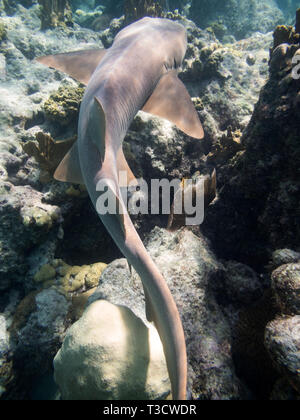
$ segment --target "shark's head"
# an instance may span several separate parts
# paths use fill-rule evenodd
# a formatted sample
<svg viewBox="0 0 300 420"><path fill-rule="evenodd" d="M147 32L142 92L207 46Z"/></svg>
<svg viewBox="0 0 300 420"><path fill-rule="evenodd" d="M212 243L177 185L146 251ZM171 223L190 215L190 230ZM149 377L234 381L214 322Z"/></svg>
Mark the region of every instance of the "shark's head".
<svg viewBox="0 0 300 420"><path fill-rule="evenodd" d="M186 52L187 44L187 36L185 28L181 25L168 19L146 17L126 27L116 36L115 41L121 41L130 42L130 39L136 39L140 33L143 37L143 41L145 42L145 35L148 33L151 38L157 40L157 41L154 47L157 55L163 56L163 60L167 69L174 68L179 68L181 65Z"/></svg>

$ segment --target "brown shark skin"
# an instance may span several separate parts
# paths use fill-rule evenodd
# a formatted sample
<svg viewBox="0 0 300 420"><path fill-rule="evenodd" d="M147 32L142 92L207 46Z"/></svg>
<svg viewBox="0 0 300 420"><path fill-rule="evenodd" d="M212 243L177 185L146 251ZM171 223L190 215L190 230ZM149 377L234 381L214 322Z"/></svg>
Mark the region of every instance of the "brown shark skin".
<svg viewBox="0 0 300 420"><path fill-rule="evenodd" d="M117 198L123 215L99 214L103 223L121 251L140 276L150 305L147 309L147 313L154 322L162 341L171 383L173 400L186 400L187 372L187 359L184 332L177 308L166 282L146 250L130 219L122 199L118 178L118 158L122 153L122 144L127 131L137 112L145 106L157 87L162 85L162 91L167 93L173 82L172 98L176 97L176 109L170 119L178 119L179 91L183 98L180 126L197 138L203 138L203 130L196 112L189 102L189 98L181 82L176 83L175 76L185 55L187 44L186 32L183 26L167 19L145 18L125 28L117 35L111 48L107 50L95 70L86 68L92 75L87 86L80 110L78 132L78 141L71 154L79 167L78 182L83 179L95 208L101 195L97 188L98 182L105 180L110 189ZM64 178L65 174L71 173L76 175L76 165L69 170L62 165L55 173L57 179L73 182ZM40 62L51 66L53 56L40 58ZM150 113L155 101L147 108ZM61 70L61 64L52 66ZM82 64L79 63L81 79ZM167 112L172 114L172 105ZM161 98L158 94L158 103Z"/></svg>

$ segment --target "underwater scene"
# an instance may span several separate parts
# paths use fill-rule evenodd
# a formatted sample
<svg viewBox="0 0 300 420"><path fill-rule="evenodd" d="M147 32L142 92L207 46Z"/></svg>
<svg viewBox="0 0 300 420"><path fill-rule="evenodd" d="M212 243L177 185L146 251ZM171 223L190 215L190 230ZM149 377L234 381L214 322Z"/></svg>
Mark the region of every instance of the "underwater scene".
<svg viewBox="0 0 300 420"><path fill-rule="evenodd" d="M0 400L193 400L300 400L300 0L0 0Z"/></svg>

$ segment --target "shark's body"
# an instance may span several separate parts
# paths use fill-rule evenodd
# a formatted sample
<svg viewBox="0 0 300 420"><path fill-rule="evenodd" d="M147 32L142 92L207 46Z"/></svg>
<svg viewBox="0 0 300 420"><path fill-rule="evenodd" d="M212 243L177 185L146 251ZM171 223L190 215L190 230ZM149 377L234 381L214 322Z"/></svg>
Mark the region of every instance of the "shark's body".
<svg viewBox="0 0 300 420"><path fill-rule="evenodd" d="M203 138L203 132L201 124L187 92L177 77L177 70L181 65L186 49L186 33L184 28L178 24L165 19L144 18L121 31L117 36L111 48L106 51L83 52L80 58L80 52L39 58L39 61L50 66L67 72L88 85L81 105L78 130L78 141L57 169L55 177L63 181L85 183L95 208L101 192L96 190L99 181L106 180L122 210L119 214L101 214L100 218L122 252L140 276L145 291L147 318L155 323L163 344L172 387L173 399L186 399L187 364L184 334L178 310L164 279L146 250L133 225L123 203L120 190L118 171L127 171L129 181L134 180L134 176L128 166L122 151L122 143L131 122L140 109L167 118L188 134L194 137ZM86 67L78 68L79 59L86 60Z"/></svg>

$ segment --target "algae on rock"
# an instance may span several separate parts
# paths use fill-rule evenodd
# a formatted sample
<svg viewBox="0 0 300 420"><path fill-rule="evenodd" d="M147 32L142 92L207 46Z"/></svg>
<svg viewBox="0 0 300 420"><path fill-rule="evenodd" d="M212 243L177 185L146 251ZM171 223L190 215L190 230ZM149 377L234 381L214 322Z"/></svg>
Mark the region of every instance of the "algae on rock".
<svg viewBox="0 0 300 420"><path fill-rule="evenodd" d="M45 102L44 107L46 117L51 121L57 123L62 126L67 126L74 121L75 124L78 115L80 104L84 94L84 89L80 87L66 86L68 87L61 87L55 92L51 95L49 99Z"/></svg>

